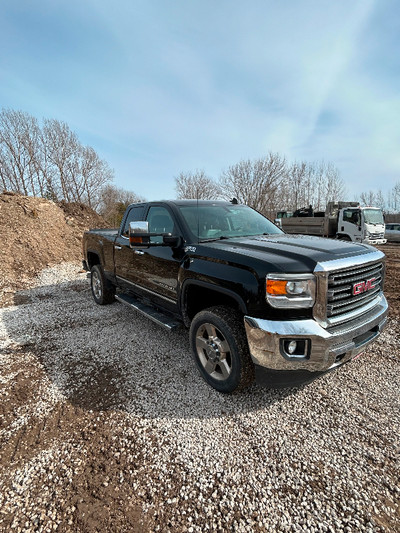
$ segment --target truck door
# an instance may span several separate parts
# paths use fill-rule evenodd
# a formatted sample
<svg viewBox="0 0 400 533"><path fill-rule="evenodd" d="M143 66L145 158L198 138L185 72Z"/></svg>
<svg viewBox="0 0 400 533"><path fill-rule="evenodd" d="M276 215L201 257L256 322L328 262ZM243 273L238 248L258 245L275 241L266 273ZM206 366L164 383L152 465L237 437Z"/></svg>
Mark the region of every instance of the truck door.
<svg viewBox="0 0 400 533"><path fill-rule="evenodd" d="M137 274L140 278L140 284L143 289L149 292L150 295L154 294L156 298L161 298L159 303L165 307L172 310L176 310L177 300L178 274L181 261L183 257L183 252L182 248L172 248L169 246L151 246L144 249L138 250L136 265L137 265ZM181 231L173 215L166 206L159 205L151 205L145 218L149 223L149 231L152 233L170 233L174 235L181 235ZM151 242L161 244L163 240L161 236L157 237L151 237Z"/></svg>
<svg viewBox="0 0 400 533"><path fill-rule="evenodd" d="M133 281L135 270L135 256L129 244L129 223L132 221L140 221L144 219L145 209L144 205L131 207L124 221L114 245L114 259L115 275L118 279L118 283L125 288L129 288L129 281Z"/></svg>
<svg viewBox="0 0 400 533"><path fill-rule="evenodd" d="M139 213L140 218L133 214L128 214L120 237L115 243L115 268L119 284L126 289L149 299L158 305L175 312L177 305L177 291L178 273L184 250L161 245L157 246L130 248L129 243L129 222L137 220L147 220L149 224L149 230L153 233L166 233L181 234L173 215L164 205L152 205L148 211L147 216L143 217L143 212ZM162 244L162 236L150 238L153 243Z"/></svg>
<svg viewBox="0 0 400 533"><path fill-rule="evenodd" d="M351 241L362 241L362 230L361 209L342 209L339 214L338 233L340 235L347 235Z"/></svg>

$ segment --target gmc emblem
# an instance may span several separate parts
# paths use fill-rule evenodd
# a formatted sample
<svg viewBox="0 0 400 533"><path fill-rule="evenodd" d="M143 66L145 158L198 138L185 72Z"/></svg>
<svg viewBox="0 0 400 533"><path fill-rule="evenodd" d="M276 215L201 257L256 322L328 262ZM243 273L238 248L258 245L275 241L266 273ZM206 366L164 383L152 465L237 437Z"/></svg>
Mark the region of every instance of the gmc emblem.
<svg viewBox="0 0 400 533"><path fill-rule="evenodd" d="M353 295L358 295L365 292L369 291L371 289L375 288L376 285L374 283L376 280L376 278L371 278L371 279L357 283L356 282L353 286Z"/></svg>

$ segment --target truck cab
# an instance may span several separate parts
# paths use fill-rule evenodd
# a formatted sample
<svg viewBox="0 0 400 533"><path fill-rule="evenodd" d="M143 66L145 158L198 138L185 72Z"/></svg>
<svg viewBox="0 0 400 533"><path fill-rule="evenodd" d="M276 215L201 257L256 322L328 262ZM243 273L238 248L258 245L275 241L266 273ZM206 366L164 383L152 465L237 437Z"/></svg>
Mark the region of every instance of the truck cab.
<svg viewBox="0 0 400 533"><path fill-rule="evenodd" d="M356 242L362 242L368 244L386 244L386 239L384 238L385 230L385 225L382 210L375 207L353 207L349 208L340 209L338 215L338 235L348 236L349 240Z"/></svg>

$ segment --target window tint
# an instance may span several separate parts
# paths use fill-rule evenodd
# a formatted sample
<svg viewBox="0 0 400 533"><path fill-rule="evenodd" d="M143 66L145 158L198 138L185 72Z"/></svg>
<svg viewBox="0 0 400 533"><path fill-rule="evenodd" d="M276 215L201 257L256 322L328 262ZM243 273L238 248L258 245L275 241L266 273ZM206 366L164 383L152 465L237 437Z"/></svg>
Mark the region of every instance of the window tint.
<svg viewBox="0 0 400 533"><path fill-rule="evenodd" d="M126 237L129 237L129 226L130 222L143 220L144 206L137 206L131 208L126 218L123 230L122 235Z"/></svg>
<svg viewBox="0 0 400 533"><path fill-rule="evenodd" d="M360 211L358 210L353 210L347 209L349 210L344 210L343 215L343 221L352 223L358 225L360 224Z"/></svg>
<svg viewBox="0 0 400 533"><path fill-rule="evenodd" d="M147 221L149 222L149 229L150 233L174 233L174 222L170 213L165 207L154 206L149 209L147 217ZM161 235L157 237L151 237L151 242L161 243L163 240Z"/></svg>

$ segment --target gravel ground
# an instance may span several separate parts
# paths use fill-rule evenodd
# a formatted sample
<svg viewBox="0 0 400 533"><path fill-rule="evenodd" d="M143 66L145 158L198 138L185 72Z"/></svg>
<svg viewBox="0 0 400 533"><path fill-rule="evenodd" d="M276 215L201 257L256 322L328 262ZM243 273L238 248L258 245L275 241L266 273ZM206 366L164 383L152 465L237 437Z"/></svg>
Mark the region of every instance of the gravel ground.
<svg viewBox="0 0 400 533"><path fill-rule="evenodd" d="M253 387L241 393L225 397L204 384L191 359L186 330L168 333L122 305L96 306L90 296L88 280L76 264L65 264L42 272L35 288L16 294L15 305L0 310L0 465L0 531L164 531L178 532L217 531L270 531L400 532L399 392L400 386L399 370L400 324L394 317L377 343L354 362L300 389L274 391Z"/></svg>

